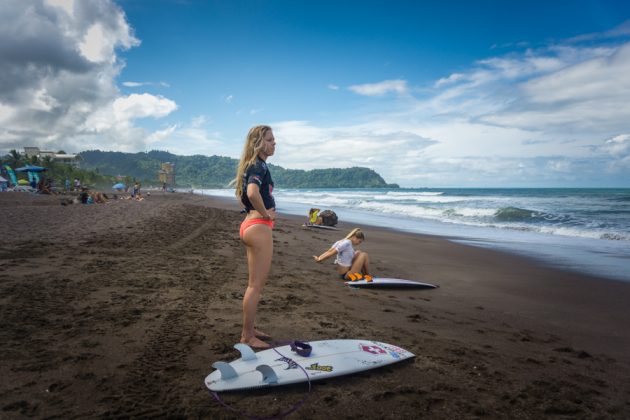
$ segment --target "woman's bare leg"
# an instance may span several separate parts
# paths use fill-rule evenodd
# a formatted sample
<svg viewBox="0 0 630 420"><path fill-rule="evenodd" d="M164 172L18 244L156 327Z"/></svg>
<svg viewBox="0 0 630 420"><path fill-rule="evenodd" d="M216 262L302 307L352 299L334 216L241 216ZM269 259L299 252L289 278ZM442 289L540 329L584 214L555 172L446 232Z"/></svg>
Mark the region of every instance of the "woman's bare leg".
<svg viewBox="0 0 630 420"><path fill-rule="evenodd" d="M269 348L269 345L256 337L256 335L267 336L254 328L257 310L257 306L261 296L263 288L266 282L271 265L273 250L272 230L269 226L261 224L255 224L246 229L243 238L247 251L248 269L249 273L248 282L248 286L243 298L243 328L240 342L245 343L253 347L262 348Z"/></svg>
<svg viewBox="0 0 630 420"><path fill-rule="evenodd" d="M363 251L357 251L355 254L350 271L352 273L361 273L365 275L369 275L369 258L367 253Z"/></svg>

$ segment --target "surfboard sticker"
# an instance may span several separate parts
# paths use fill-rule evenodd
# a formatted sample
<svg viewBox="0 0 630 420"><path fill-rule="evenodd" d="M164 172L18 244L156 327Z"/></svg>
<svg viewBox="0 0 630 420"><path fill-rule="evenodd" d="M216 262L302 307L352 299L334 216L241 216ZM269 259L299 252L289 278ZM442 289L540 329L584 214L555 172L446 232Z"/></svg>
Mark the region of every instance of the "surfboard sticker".
<svg viewBox="0 0 630 420"><path fill-rule="evenodd" d="M428 283L414 281L410 280L393 278L384 278L374 277L371 283L365 280L353 281L346 281L345 284L351 287L376 288L430 288L430 289L439 287L438 286Z"/></svg>
<svg viewBox="0 0 630 420"><path fill-rule="evenodd" d="M303 224L302 227L307 228L311 228L329 230L333 230L337 231L340 229L330 226L321 225L309 224Z"/></svg>
<svg viewBox="0 0 630 420"><path fill-rule="evenodd" d="M212 365L217 369L205 377L205 385L212 391L230 391L254 388L285 385L329 378L350 374L391 364L414 357L413 353L394 345L370 340L339 339L309 342L312 348L311 354L305 357L292 352L289 345L265 350L255 353L255 358L251 358L248 351L241 352L242 357L231 362L217 362Z"/></svg>

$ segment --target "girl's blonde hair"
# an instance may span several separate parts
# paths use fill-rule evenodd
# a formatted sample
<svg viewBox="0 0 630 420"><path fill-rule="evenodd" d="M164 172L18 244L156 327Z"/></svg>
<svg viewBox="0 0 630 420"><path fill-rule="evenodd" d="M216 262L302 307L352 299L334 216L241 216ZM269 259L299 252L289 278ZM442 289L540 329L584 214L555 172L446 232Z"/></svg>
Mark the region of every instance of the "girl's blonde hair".
<svg viewBox="0 0 630 420"><path fill-rule="evenodd" d="M270 126L263 125L259 125L251 128L248 133L241 157L237 170L236 177L232 182L235 184L236 191L235 192L236 197L240 200L243 192L243 177L248 167L254 164L259 153L263 149L264 145L263 139L267 132L271 130Z"/></svg>
<svg viewBox="0 0 630 420"><path fill-rule="evenodd" d="M351 239L352 237L356 237L356 238L361 240L365 240L365 236L361 230L360 228L355 228L344 238L347 239Z"/></svg>

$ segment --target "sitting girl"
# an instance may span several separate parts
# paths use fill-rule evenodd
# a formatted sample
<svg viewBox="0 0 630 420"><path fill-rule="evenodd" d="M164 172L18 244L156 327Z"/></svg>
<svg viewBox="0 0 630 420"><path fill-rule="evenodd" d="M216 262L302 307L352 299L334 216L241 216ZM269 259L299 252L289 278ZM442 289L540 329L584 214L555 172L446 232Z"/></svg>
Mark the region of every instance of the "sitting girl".
<svg viewBox="0 0 630 420"><path fill-rule="evenodd" d="M369 258L367 253L363 251L355 251L352 245L357 246L363 242L365 238L364 234L359 228L355 228L343 239L334 243L331 248L319 256L312 256L316 262L321 262L335 255L337 256L335 262L338 272L343 279L353 281L364 279L368 281L372 281L372 277L369 273Z"/></svg>

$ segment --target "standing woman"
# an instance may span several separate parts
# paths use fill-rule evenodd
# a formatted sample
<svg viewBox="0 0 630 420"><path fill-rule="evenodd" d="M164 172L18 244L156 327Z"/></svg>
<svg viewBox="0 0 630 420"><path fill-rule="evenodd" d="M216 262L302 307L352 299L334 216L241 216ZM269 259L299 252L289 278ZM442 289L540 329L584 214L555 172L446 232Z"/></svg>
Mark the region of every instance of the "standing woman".
<svg viewBox="0 0 630 420"><path fill-rule="evenodd" d="M253 348L270 348L261 338L271 338L266 334L254 328L258 303L271 266L273 250L272 230L275 218L275 202L272 194L273 188L273 181L266 163L267 158L275 153L275 140L271 127L262 125L251 128L248 134L236 175L236 195L245 208L247 214L240 227L240 237L246 248L248 267L248 286L243 298L243 326L240 342L247 344Z"/></svg>

